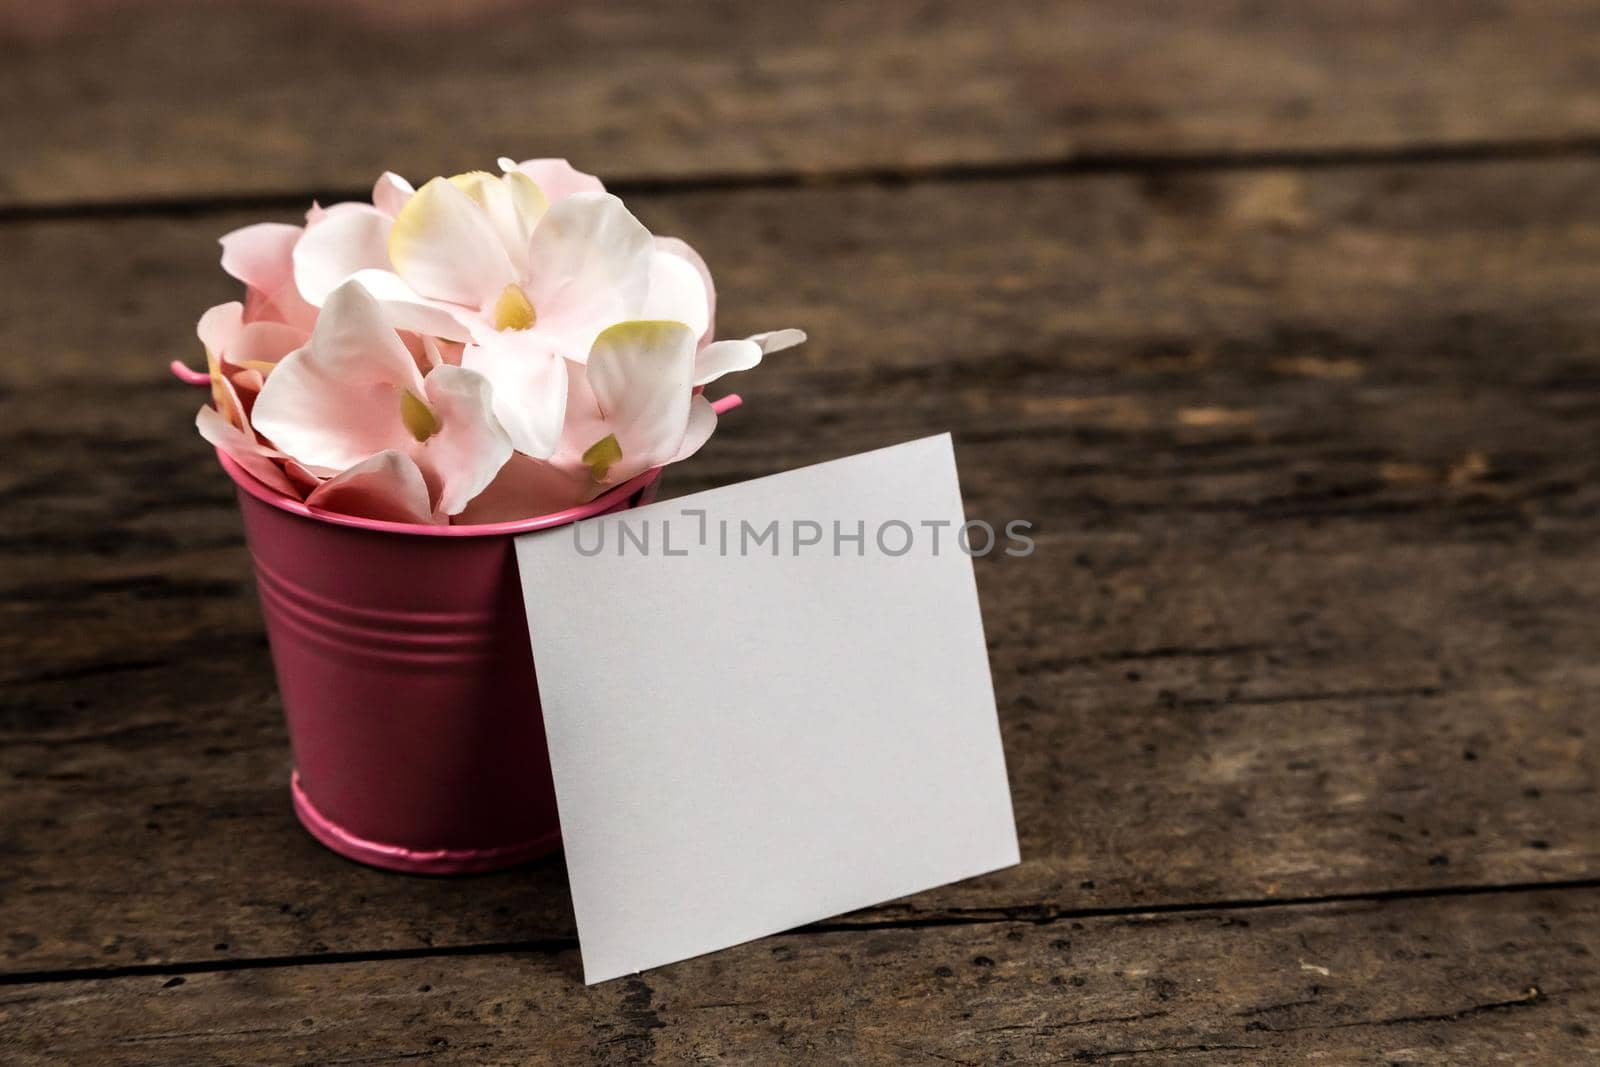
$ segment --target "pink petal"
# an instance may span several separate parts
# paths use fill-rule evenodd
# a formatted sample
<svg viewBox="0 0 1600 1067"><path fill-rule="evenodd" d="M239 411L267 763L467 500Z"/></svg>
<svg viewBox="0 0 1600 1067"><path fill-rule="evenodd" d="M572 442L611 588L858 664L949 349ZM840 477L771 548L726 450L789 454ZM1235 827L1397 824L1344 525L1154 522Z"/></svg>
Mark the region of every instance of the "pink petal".
<svg viewBox="0 0 1600 1067"><path fill-rule="evenodd" d="M254 443L255 437L244 403L230 375L225 371L220 363L215 363L212 369L211 383L213 405L224 421L238 428Z"/></svg>
<svg viewBox="0 0 1600 1067"><path fill-rule="evenodd" d="M237 300L209 308L197 322L196 333L205 349L213 402L228 421L236 423L242 419L242 409L230 390L226 388L226 377L222 363L223 354L234 341L242 328L243 306Z"/></svg>
<svg viewBox="0 0 1600 1067"><path fill-rule="evenodd" d="M511 521L539 516L566 509L589 499L599 488L588 478L588 471L580 465L561 466L514 453L488 487L468 504L452 521L456 524L473 524Z"/></svg>
<svg viewBox="0 0 1600 1067"><path fill-rule="evenodd" d="M288 324L308 334L313 327L318 313L317 308L305 301L292 280L274 293L268 293L252 288L247 291L244 317L246 322L267 321Z"/></svg>
<svg viewBox="0 0 1600 1067"><path fill-rule="evenodd" d="M223 353L233 342L243 328L243 305L236 300L208 308L197 322L196 333L209 355L220 359Z"/></svg>
<svg viewBox="0 0 1600 1067"><path fill-rule="evenodd" d="M415 441L401 419L400 399L406 391L421 399L424 387L418 367L373 298L358 283L349 282L333 292L324 307L309 345L283 358L268 377L251 413L256 430L281 450L308 466L345 469L384 449L407 448Z"/></svg>
<svg viewBox="0 0 1600 1067"><path fill-rule="evenodd" d="M379 211L392 218L397 215L416 190L405 178L386 170L377 180L372 191L372 203Z"/></svg>
<svg viewBox="0 0 1600 1067"><path fill-rule="evenodd" d="M512 442L493 414L492 386L483 376L468 369L446 365L435 368L425 379L426 399L440 426L437 431L411 453L417 462L440 486L438 510L447 516L458 513L490 484L512 454Z"/></svg>
<svg viewBox="0 0 1600 1067"><path fill-rule="evenodd" d="M295 496L302 498L314 490L327 480L327 476L314 471L291 459L286 458L283 462L283 471L297 491Z"/></svg>
<svg viewBox="0 0 1600 1067"><path fill-rule="evenodd" d="M389 269L388 242L394 219L373 207L354 203L342 203L324 211L317 222L308 225L293 251L294 280L300 294L312 305L321 306L333 290L362 269Z"/></svg>
<svg viewBox="0 0 1600 1067"><path fill-rule="evenodd" d="M421 366L426 370L445 365L446 361L437 340L430 336L413 334L412 336L419 337L422 348L422 361Z"/></svg>
<svg viewBox="0 0 1600 1067"><path fill-rule="evenodd" d="M425 334L403 329L398 332L401 339L419 370L424 376L435 367L444 364L444 360L436 339Z"/></svg>
<svg viewBox="0 0 1600 1067"><path fill-rule="evenodd" d="M238 335L222 355L227 364L241 367L249 364L275 364L290 352L304 345L309 338L306 331L279 322L260 321L246 323Z"/></svg>
<svg viewBox="0 0 1600 1067"><path fill-rule="evenodd" d="M350 467L321 485L305 499L308 506L353 516L388 521L435 525L443 521L433 513L423 475L410 457L397 450L386 450Z"/></svg>
<svg viewBox="0 0 1600 1067"><path fill-rule="evenodd" d="M301 495L290 482L278 465L267 455L267 451L212 407L203 405L196 414L196 426L201 436L208 442L229 456L243 469L269 488L296 499Z"/></svg>
<svg viewBox="0 0 1600 1067"><path fill-rule="evenodd" d="M516 171L528 175L539 187L550 204L580 192L605 192L604 185L598 177L574 169L566 159L551 158L531 159L516 163L506 157L501 157L498 161L503 171Z"/></svg>
<svg viewBox="0 0 1600 1067"><path fill-rule="evenodd" d="M277 321L291 324L309 331L315 318L316 310L304 301L295 286L293 275L293 251L303 232L301 227L274 223L262 223L231 232L222 238L222 265L227 272L247 285L244 321Z"/></svg>
<svg viewBox="0 0 1600 1067"><path fill-rule="evenodd" d="M248 413L255 398L264 384L265 376L257 370L253 369L234 370L227 374L227 380L237 396L245 414L245 422L248 422Z"/></svg>
<svg viewBox="0 0 1600 1067"><path fill-rule="evenodd" d="M302 232L302 227L276 223L258 223L226 234L219 240L222 247L221 265L228 274L254 289L266 294L276 293L293 279L293 252Z"/></svg>
<svg viewBox="0 0 1600 1067"><path fill-rule="evenodd" d="M539 342L540 338L519 331L485 336L482 343L465 348L461 365L484 376L493 385L494 411L518 451L541 460L550 456L559 445L567 400L568 384L567 361Z"/></svg>

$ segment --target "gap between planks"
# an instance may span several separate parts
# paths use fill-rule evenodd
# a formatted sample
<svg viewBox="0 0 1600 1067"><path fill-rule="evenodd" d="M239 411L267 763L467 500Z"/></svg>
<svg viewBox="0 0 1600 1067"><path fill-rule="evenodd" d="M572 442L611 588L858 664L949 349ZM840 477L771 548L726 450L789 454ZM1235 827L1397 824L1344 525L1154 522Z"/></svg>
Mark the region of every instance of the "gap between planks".
<svg viewBox="0 0 1600 1067"><path fill-rule="evenodd" d="M814 923L783 933L793 936L893 929L914 929L1016 923L1044 926L1087 919L1304 908L1330 905L1600 889L1600 877L1554 881L1386 890L1296 897L1038 910L1029 906L971 909L919 918ZM576 936L462 945L206 960L93 968L69 968L0 974L0 987L142 977L174 976L221 972L525 953L552 954L579 948Z"/></svg>
<svg viewBox="0 0 1600 1067"><path fill-rule="evenodd" d="M762 174L714 173L685 177L624 176L608 182L608 188L619 195L691 193L1023 179L1106 174L1225 172L1283 169L1319 170L1369 166L1512 162L1600 157L1600 137L1544 139L1504 139L1365 148L1254 150L1164 154L1135 152L1087 153L1052 158L993 163L955 163L918 166L872 166L822 171L778 170ZM276 193L203 194L131 200L81 201L68 204L0 206L0 224L129 217L191 217L245 210L293 210L313 200L331 202L366 199L368 189L326 189Z"/></svg>

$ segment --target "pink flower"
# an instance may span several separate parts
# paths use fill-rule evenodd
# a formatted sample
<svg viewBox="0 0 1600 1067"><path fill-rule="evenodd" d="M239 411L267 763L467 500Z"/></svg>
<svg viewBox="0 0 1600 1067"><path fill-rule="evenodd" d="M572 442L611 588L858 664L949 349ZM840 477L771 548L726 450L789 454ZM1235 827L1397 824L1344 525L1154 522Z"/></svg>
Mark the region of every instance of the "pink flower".
<svg viewBox="0 0 1600 1067"><path fill-rule="evenodd" d="M713 296L702 263L682 242L658 241L595 179L558 160L503 161L504 175L473 172L431 181L406 201L387 228L366 212L339 219L339 247L325 248L308 234L295 251L295 271L301 293L316 305L327 288L345 278L357 280L385 304L397 325L466 343L461 365L481 372L494 383L495 411L519 451L537 458L549 457L559 442L569 362L583 363L598 332L619 321L652 317L683 322L698 336L709 337ZM387 268L370 266L380 234L386 239ZM556 195L548 197L533 176L549 183Z"/></svg>
<svg viewBox="0 0 1600 1067"><path fill-rule="evenodd" d="M359 284L345 283L328 296L308 345L284 357L264 383L252 413L255 429L280 452L316 472L341 472L309 495L306 503L373 517L407 516L406 521L441 522L463 510L492 480L512 453L509 440L493 414L489 382L471 370L435 361L425 375L377 303Z"/></svg>
<svg viewBox="0 0 1600 1067"><path fill-rule="evenodd" d="M701 327L698 318L688 323L693 327L699 326L700 345L711 342L714 330L715 290L711 275L704 261L692 247L678 238L657 236L654 241L656 255L652 259L650 295L653 305L645 309L644 318L672 318L662 312L696 307L694 278L699 277L705 300L705 322ZM505 156L497 161L503 172L517 171L533 179L551 204L579 192L606 192L605 187L598 177L576 170L565 159L543 158L515 162ZM693 275L683 270L682 265L691 267Z"/></svg>
<svg viewBox="0 0 1600 1067"><path fill-rule="evenodd" d="M223 268L246 285L245 301L212 308L201 321L215 403L196 416L201 434L265 484L320 508L421 524L526 518L580 503L647 470L689 456L709 438L717 418L699 388L805 339L799 330L779 330L736 340L714 341L716 290L702 257L680 239L652 236L599 180L558 159L502 160L500 176L476 171L428 182L419 190L390 172L377 179L371 201L311 207L304 227L264 222L223 236Z"/></svg>
<svg viewBox="0 0 1600 1067"><path fill-rule="evenodd" d="M353 202L336 204L326 209L314 205L307 215L307 226L263 222L228 233L221 238L223 270L247 285L244 321L277 321L311 331L318 309L303 296L294 272L297 253L318 265L328 274L343 272L328 288L365 266L387 266L386 241L393 218L413 192L408 181L387 171L375 182L372 205ZM304 252L298 252L303 241L308 246Z"/></svg>
<svg viewBox="0 0 1600 1067"><path fill-rule="evenodd" d="M687 458L700 448L715 429L717 417L707 399L693 393L696 337L684 323L665 321L631 321L613 325L598 335L584 364L573 364L560 442L548 460L540 461L519 455L512 458L495 481L460 517L464 522L504 521L559 510L585 501L652 468Z"/></svg>
<svg viewBox="0 0 1600 1067"><path fill-rule="evenodd" d="M213 406L201 406L195 420L202 437L234 459L247 472L275 490L298 497L301 492L282 467L283 455L260 441L249 415L266 376L287 354L304 343L307 334L291 325L268 321L245 322L245 305L234 301L208 309L197 324L197 333L206 351ZM310 477L305 471L293 471L303 486Z"/></svg>

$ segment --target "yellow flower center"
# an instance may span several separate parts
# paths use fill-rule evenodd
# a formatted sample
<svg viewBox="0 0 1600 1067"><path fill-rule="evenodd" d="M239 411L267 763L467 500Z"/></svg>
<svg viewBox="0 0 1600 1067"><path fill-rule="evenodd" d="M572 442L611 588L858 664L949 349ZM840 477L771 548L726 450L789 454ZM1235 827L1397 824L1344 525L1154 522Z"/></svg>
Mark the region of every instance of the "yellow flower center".
<svg viewBox="0 0 1600 1067"><path fill-rule="evenodd" d="M494 325L497 330L525 330L534 326L537 318L534 306L523 290L514 284L508 284L497 299L494 308Z"/></svg>
<svg viewBox="0 0 1600 1067"><path fill-rule="evenodd" d="M400 416L405 427L419 443L424 442L439 430L439 423L436 417L424 402L407 389L400 397Z"/></svg>
<svg viewBox="0 0 1600 1067"><path fill-rule="evenodd" d="M615 435L611 434L597 442L582 454L582 462L589 466L593 478L597 481L603 481L608 473L611 466L622 459L623 453Z"/></svg>

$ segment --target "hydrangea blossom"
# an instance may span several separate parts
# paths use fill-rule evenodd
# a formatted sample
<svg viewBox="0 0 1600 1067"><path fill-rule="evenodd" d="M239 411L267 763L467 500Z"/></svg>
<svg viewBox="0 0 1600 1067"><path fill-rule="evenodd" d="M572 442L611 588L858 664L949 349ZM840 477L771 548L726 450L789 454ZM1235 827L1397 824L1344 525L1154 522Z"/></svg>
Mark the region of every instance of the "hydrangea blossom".
<svg viewBox="0 0 1600 1067"><path fill-rule="evenodd" d="M645 471L692 455L714 431L717 416L700 392L704 385L805 339L798 329L777 330L741 339L715 340L716 290L702 257L680 239L653 236L601 182L559 159L501 160L499 175L478 171L428 181L418 188L391 172L378 178L370 201L311 207L303 227L265 222L223 236L223 268L246 286L245 300L210 309L200 322L214 400L196 416L202 435L271 489L330 511L416 523L497 521L535 516L581 503Z"/></svg>

